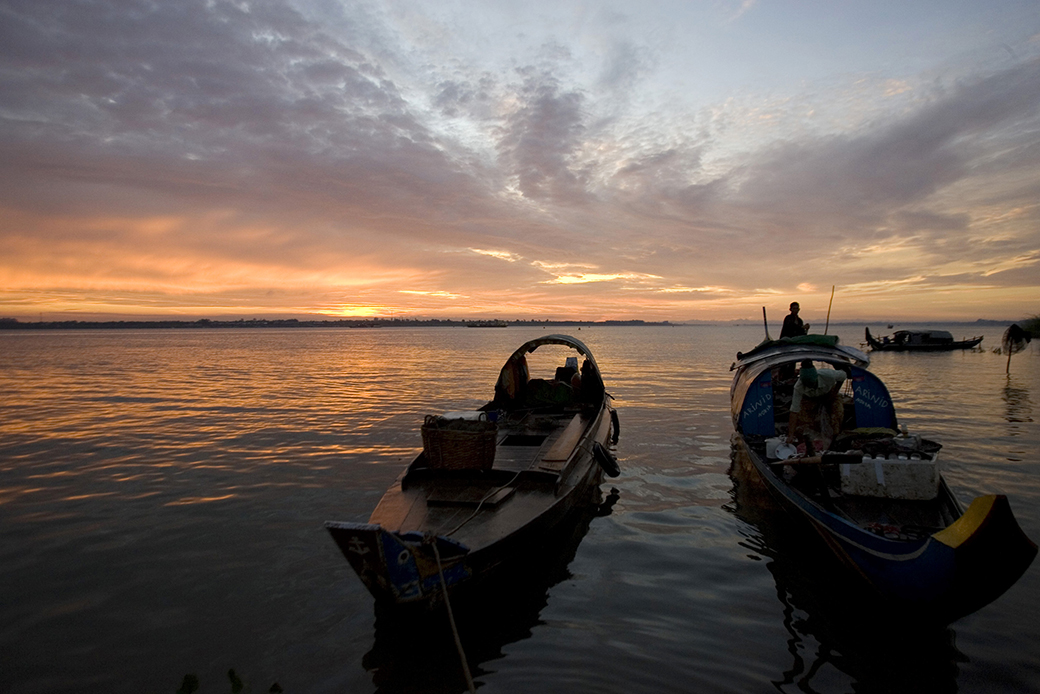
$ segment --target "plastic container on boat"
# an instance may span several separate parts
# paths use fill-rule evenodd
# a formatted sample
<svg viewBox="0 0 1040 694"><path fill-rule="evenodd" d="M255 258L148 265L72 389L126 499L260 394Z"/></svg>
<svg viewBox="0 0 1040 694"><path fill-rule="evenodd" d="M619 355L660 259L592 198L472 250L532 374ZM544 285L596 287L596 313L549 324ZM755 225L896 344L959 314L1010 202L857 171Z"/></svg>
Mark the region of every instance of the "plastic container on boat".
<svg viewBox="0 0 1040 694"><path fill-rule="evenodd" d="M939 468L937 460L898 460L886 459L882 456L873 459L865 455L861 464L841 464L840 469L841 491L845 494L870 497L917 500L929 500L937 497L939 486Z"/></svg>

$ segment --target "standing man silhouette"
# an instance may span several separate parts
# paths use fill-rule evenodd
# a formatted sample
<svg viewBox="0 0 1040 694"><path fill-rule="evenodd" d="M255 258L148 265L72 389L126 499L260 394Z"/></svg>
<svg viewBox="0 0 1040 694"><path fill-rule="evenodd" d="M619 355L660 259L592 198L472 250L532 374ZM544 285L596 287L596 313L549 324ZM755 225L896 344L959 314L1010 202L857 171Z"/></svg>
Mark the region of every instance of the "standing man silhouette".
<svg viewBox="0 0 1040 694"><path fill-rule="evenodd" d="M790 314L784 318L780 338L789 337L793 337L807 334L810 324L804 324L799 315L800 307L798 302L792 302L790 305Z"/></svg>

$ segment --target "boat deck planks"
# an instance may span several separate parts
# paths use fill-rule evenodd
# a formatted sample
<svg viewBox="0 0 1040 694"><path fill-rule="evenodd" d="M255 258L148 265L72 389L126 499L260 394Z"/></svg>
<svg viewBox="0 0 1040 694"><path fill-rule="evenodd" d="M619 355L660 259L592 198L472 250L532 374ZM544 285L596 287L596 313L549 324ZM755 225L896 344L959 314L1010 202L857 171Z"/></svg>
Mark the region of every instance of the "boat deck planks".
<svg viewBox="0 0 1040 694"><path fill-rule="evenodd" d="M449 532L465 521L465 529L458 532L470 542L479 543L481 535L498 532L502 523L516 523L519 518L533 518L546 509L545 494L517 494L518 490L533 490L555 482L588 424L588 420L580 412L549 416L528 415L513 423L505 422L501 427L493 471L459 471L458 477L426 476L419 471L406 472L382 499L372 515L371 521L399 532L423 527L436 528L436 532ZM502 445L510 440L522 445ZM527 476L520 481L520 472ZM489 523L495 527L482 528Z"/></svg>
<svg viewBox="0 0 1040 694"><path fill-rule="evenodd" d="M544 494L513 488L508 491L508 503L497 506L490 506L486 503L478 508L477 504L465 505L428 505L424 502L426 513L423 519L423 526L435 534L450 537L467 545L479 547L518 527L522 527L546 511L547 504ZM406 530L413 526L407 525Z"/></svg>
<svg viewBox="0 0 1040 694"><path fill-rule="evenodd" d="M455 486L447 485L440 485L428 492L426 501L428 506L482 506L493 507L509 498L515 491L515 487L494 487L490 489L485 485L464 484Z"/></svg>
<svg viewBox="0 0 1040 694"><path fill-rule="evenodd" d="M538 467L544 470L559 471L572 453L587 425L587 421L580 413L574 415L566 427L559 433L551 447L543 457Z"/></svg>
<svg viewBox="0 0 1040 694"><path fill-rule="evenodd" d="M846 495L837 503L842 511L864 528L875 521L899 527L926 529L934 532L943 529L956 519L948 512L944 512L944 507L939 498L928 501L904 501L897 505L883 499Z"/></svg>
<svg viewBox="0 0 1040 694"><path fill-rule="evenodd" d="M541 448L536 446L498 446L496 449L495 468L516 472L532 468L537 462Z"/></svg>

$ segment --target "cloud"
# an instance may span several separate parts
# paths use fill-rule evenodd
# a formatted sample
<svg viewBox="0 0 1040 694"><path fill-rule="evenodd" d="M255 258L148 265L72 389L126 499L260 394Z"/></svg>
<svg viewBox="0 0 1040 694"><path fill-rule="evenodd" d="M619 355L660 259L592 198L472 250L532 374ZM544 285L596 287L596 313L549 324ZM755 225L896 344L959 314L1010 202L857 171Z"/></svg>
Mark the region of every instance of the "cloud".
<svg viewBox="0 0 1040 694"><path fill-rule="evenodd" d="M444 291L432 291L410 290L397 290L400 292L398 293L441 298L458 299L466 297L462 295Z"/></svg>
<svg viewBox="0 0 1040 694"><path fill-rule="evenodd" d="M828 224L833 218L851 215L867 223L877 223L894 210L925 201L931 194L970 175L972 166L979 158L990 156L991 149L982 147L984 139L1007 137L1006 130L1027 122L1036 122L1037 109L1040 104L1040 61L1033 61L948 91L908 116L855 135L837 135L814 140L779 143L750 166L739 186L739 199L756 210L774 210L792 215L808 206L814 214L824 216Z"/></svg>
<svg viewBox="0 0 1040 694"><path fill-rule="evenodd" d="M91 0L59 4L12 0L0 6L0 273L9 291L114 293L153 305L156 296L246 305L394 307L468 304L537 312L634 307L663 315L695 303L728 309L782 293L817 292L831 286L910 285L934 292L948 276L960 286L1033 287L1040 220L1040 65L1029 48L1015 43L1015 57L962 72L837 74L794 93L732 87L723 100L691 108L699 82L661 82L677 68L655 37L654 16L556 7L546 20L522 8L484 8L465 18L432 6L386 6L351 3ZM738 41L758 7L747 1L726 6L743 20L725 28ZM502 30L509 52L496 50L498 35L469 33L488 26Z"/></svg>
<svg viewBox="0 0 1040 694"><path fill-rule="evenodd" d="M515 179L518 190L527 198L534 200L549 200L566 204L582 203L586 198L585 174L574 166L585 129L582 111L583 96L580 92L563 90L554 76L533 70L525 70L523 82L517 94L517 105L504 123L498 145L506 172Z"/></svg>
<svg viewBox="0 0 1040 694"><path fill-rule="evenodd" d="M598 80L598 86L608 89L619 98L624 98L627 92L637 87L639 79L647 75L653 67L653 62L646 47L629 40L617 39L612 41L606 54L602 71Z"/></svg>
<svg viewBox="0 0 1040 694"><path fill-rule="evenodd" d="M479 255L487 256L511 262L516 262L522 258L513 253L506 251L485 250L473 248L468 249L468 250Z"/></svg>
<svg viewBox="0 0 1040 694"><path fill-rule="evenodd" d="M738 8L733 12L728 21L735 22L748 12L757 4L757 0L741 0Z"/></svg>
<svg viewBox="0 0 1040 694"><path fill-rule="evenodd" d="M685 294L708 295L715 295L719 296L726 295L733 295L737 292L731 288L716 286L690 287L679 286L668 287L657 290L662 293L669 294ZM755 293L761 293L760 289Z"/></svg>
<svg viewBox="0 0 1040 694"><path fill-rule="evenodd" d="M631 280L640 281L650 279L660 279L660 277L653 275L639 273L625 272L619 272L617 273L592 273L562 274L558 275L552 279L542 282L545 284L585 284L599 282L611 282L617 280Z"/></svg>
<svg viewBox="0 0 1040 694"><path fill-rule="evenodd" d="M10 5L5 15L4 94L3 179L12 185L6 198L16 204L44 205L53 200L54 185L75 200L93 199L105 183L146 190L151 196L174 196L256 208L283 194L302 207L314 205L349 214L381 215L410 206L417 212L453 202L474 187L419 120L374 59L325 34L286 5L255 2L247 12L231 2L112 3L98 2L54 5L30 3Z"/></svg>

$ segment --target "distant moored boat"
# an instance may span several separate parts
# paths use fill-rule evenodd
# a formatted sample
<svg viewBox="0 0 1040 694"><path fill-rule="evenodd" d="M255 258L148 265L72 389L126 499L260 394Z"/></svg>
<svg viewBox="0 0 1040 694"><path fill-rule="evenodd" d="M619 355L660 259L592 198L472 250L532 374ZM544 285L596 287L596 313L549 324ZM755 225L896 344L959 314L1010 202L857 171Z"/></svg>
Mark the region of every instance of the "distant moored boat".
<svg viewBox="0 0 1040 694"><path fill-rule="evenodd" d="M947 351L967 349L971 349L979 345L983 340L983 336L977 336L959 341L955 341L951 333L941 330L925 330L919 331L903 330L897 331L890 336L876 338L870 333L869 326L865 331L866 340L872 351Z"/></svg>

